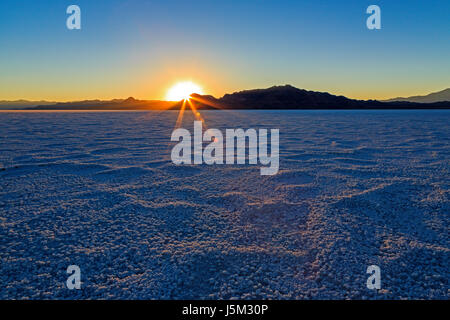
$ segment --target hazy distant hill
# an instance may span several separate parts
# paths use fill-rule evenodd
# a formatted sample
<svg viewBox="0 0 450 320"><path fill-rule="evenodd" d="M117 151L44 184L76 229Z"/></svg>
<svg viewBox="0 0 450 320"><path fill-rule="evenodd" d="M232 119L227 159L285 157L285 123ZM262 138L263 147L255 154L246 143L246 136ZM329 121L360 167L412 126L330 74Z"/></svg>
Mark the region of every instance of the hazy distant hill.
<svg viewBox="0 0 450 320"><path fill-rule="evenodd" d="M224 95L223 97L218 99L209 95L203 95L193 94L192 96L197 108L202 109L450 109L450 101L444 102L424 103L401 101L383 102L375 100L360 100L350 99L346 97L329 94L331 93L302 90L289 85L275 86L265 89L247 90ZM42 110L151 110L180 109L182 102L174 102L155 100L137 100L131 97L124 100L117 99L108 101L94 100L90 100L74 102L41 105L27 109Z"/></svg>
<svg viewBox="0 0 450 320"><path fill-rule="evenodd" d="M22 108L32 107L40 105L49 105L54 104L57 102L41 101L32 101L24 100L6 101L2 100L4 101L0 101L0 109L10 109L8 110L15 109L24 109Z"/></svg>
<svg viewBox="0 0 450 320"><path fill-rule="evenodd" d="M406 101L410 102L427 103L431 103L443 101L450 101L450 88L447 89L422 96L413 96L405 98L403 97L399 97L391 99L385 100L386 102L395 101Z"/></svg>
<svg viewBox="0 0 450 320"><path fill-rule="evenodd" d="M89 100L73 102L59 103L54 104L50 105L42 105L28 109L39 110L152 110L167 109L175 105L177 103L173 102L156 100L138 100L131 97L127 99L118 99L106 101L96 100Z"/></svg>

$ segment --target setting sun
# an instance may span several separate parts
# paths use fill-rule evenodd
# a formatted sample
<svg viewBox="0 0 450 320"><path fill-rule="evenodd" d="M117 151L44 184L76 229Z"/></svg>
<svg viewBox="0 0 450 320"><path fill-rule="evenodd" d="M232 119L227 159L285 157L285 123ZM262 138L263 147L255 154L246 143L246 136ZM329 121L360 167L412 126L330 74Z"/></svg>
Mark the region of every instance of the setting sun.
<svg viewBox="0 0 450 320"><path fill-rule="evenodd" d="M201 87L196 84L192 82L181 82L179 83L178 83L168 90L166 97L166 100L171 101L177 101L190 99L189 98L192 93L203 94L203 91Z"/></svg>

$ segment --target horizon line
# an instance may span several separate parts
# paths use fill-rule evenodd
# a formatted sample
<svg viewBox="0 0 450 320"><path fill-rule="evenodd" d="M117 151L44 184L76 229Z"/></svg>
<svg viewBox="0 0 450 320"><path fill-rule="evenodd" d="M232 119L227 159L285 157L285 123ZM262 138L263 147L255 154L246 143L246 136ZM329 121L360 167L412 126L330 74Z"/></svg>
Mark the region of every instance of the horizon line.
<svg viewBox="0 0 450 320"><path fill-rule="evenodd" d="M316 92L328 93L337 96L343 96L350 99L357 100L374 100L381 101L395 99L403 99L415 97L424 96L444 91L450 89L450 86L446 88L436 90L426 93L419 93L412 95L408 96L404 96L400 94L393 97L387 98L373 98L369 97L359 98L354 98L349 95L345 95L337 93L333 93L329 91L323 91L300 88L289 84L283 85L273 85L269 87L261 88L254 88L237 90L230 93L226 93L220 96L216 96L212 94L204 93L205 94L191 93L196 94L203 96L211 96L215 98L219 99L223 97L228 94L232 94L245 91L260 90L269 89L275 87L284 87L289 86L301 90ZM12 99L0 98L0 103L27 102L31 102L54 103L54 104L61 103L68 103L90 101L103 101L107 102L117 100L126 100L131 98L135 100L142 101L151 101L174 102L179 102L183 100L168 100L164 98L144 98L140 97L136 98L132 95L125 98L119 98L115 97L111 98L81 98L66 100L58 100L41 98L39 99L34 99L20 98Z"/></svg>

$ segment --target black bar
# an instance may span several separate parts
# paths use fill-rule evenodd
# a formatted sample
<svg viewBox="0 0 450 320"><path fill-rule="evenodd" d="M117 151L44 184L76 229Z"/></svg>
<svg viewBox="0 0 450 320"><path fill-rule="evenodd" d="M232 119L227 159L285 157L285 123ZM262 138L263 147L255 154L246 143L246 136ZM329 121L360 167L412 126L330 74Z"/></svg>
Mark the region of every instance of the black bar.
<svg viewBox="0 0 450 320"><path fill-rule="evenodd" d="M90 300L76 301L47 301L1 301L0 306L4 312L8 308L18 316L23 310L39 313L41 309L52 309L56 307L65 310L71 316L85 317L88 309L89 316L98 312L100 316L105 312L117 314L126 313L144 315L143 319L275 319L313 319L319 317L329 317L330 312L334 317L339 314L348 315L349 313L358 314L362 316L377 314L385 315L391 307L399 308L404 312L415 312L428 306L434 309L438 307L448 307L448 300L440 300L429 301L397 300L369 301L365 300L341 301L335 300L283 301L251 300L247 301L239 300L215 301L207 300L203 301L193 300L155 301L134 300L126 301L122 300L94 301Z"/></svg>

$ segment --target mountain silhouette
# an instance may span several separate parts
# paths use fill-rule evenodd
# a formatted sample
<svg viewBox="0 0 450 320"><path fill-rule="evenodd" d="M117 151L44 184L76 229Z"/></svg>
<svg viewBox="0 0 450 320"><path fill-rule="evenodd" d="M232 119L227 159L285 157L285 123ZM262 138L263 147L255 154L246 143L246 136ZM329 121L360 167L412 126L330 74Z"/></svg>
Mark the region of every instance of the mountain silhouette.
<svg viewBox="0 0 450 320"><path fill-rule="evenodd" d="M274 86L267 89L259 89L242 91L231 94L224 95L220 100L221 103L237 108L266 109L298 109L309 108L313 109L328 108L343 108L356 107L362 103L342 96L337 96L322 92L309 91L296 88L290 85L284 86Z"/></svg>
<svg viewBox="0 0 450 320"><path fill-rule="evenodd" d="M193 95L191 96L203 109L207 107L229 109L450 109L450 102L441 102L426 104L422 103L402 102L383 102L375 100L358 100L352 99L342 96L338 96L325 92L308 91L296 88L290 85L275 86L265 89L261 89L247 90L224 95L222 98L217 99L210 96Z"/></svg>

